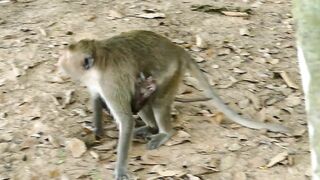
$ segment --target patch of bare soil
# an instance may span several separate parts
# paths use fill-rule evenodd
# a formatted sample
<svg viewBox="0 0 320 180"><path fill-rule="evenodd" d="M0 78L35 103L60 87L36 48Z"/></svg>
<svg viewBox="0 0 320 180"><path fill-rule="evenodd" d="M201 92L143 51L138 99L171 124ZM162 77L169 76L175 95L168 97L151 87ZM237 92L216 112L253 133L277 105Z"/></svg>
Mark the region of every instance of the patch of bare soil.
<svg viewBox="0 0 320 180"><path fill-rule="evenodd" d="M283 124L294 129L294 133L288 135L248 129L235 124L227 120L208 103L175 103L172 120L178 132L166 145L149 152L144 143L134 141L130 155L130 172L140 179L183 179L196 180L200 179L243 180L249 179L264 180L297 180L310 179L310 168L309 151L303 98L296 58L293 20L291 12L291 1L287 0L219 0L215 1L203 0L154 1L148 0L139 1L119 0L115 1L57 0L18 0L14 1L0 0L0 179L60 179L64 180L83 179L112 179L113 169L116 153L117 129L111 117L105 116L105 138L98 142L94 141L88 127L91 121L92 111L85 88L65 79L58 74L55 65L61 49L70 42L85 38L107 38L125 31L136 29L152 30L165 36L184 47L192 54L224 100L235 110L258 121L265 121ZM188 97L202 93L196 89L195 79L187 76L180 93Z"/></svg>

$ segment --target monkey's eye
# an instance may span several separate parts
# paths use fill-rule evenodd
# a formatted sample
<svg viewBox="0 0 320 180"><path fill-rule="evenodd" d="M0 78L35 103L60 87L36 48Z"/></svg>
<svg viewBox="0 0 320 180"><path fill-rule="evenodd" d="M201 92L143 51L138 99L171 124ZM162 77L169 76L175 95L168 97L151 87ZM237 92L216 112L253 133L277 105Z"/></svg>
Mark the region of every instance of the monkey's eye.
<svg viewBox="0 0 320 180"><path fill-rule="evenodd" d="M85 70L86 70L90 69L93 65L93 61L94 61L92 57L85 57L84 59L83 66Z"/></svg>

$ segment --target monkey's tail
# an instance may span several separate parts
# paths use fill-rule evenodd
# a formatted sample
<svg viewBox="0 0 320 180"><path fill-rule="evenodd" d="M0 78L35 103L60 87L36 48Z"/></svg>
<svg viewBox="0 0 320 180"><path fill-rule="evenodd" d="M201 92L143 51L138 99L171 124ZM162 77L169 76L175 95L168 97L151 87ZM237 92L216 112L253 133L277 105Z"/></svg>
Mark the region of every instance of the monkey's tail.
<svg viewBox="0 0 320 180"><path fill-rule="evenodd" d="M214 90L209 83L209 82L195 61L191 58L189 58L190 60L189 66L188 68L192 74L192 75L198 79L199 83L199 85L203 88L206 95L207 96L211 98L211 101L218 110L231 120L243 126L254 129L266 129L275 132L281 132L285 133L290 131L289 130L288 128L281 125L268 123L264 123L255 121L242 117L234 111L227 106Z"/></svg>

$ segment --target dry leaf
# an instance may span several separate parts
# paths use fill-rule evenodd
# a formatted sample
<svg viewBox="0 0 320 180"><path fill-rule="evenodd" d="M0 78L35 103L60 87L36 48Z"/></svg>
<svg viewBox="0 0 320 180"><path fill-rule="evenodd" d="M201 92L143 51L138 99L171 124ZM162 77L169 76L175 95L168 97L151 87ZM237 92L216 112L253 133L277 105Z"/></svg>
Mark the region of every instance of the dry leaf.
<svg viewBox="0 0 320 180"><path fill-rule="evenodd" d="M235 155L229 155L227 156L226 156L219 161L221 161L220 164L220 170L225 170L230 168L234 166L235 163L233 162L236 162L236 158L237 159Z"/></svg>
<svg viewBox="0 0 320 180"><path fill-rule="evenodd" d="M226 11L221 11L221 13L227 16L238 17L245 17L249 16L249 14L245 12L240 12Z"/></svg>
<svg viewBox="0 0 320 180"><path fill-rule="evenodd" d="M68 90L62 94L63 93L59 93L55 94L51 97L53 100L56 106L57 104L57 106L61 105L61 108L65 108L68 105L74 102L73 98L74 90L72 89L73 90Z"/></svg>
<svg viewBox="0 0 320 180"><path fill-rule="evenodd" d="M193 58L197 63L201 63L205 61L205 59L200 56L196 56Z"/></svg>
<svg viewBox="0 0 320 180"><path fill-rule="evenodd" d="M20 145L20 150L24 150L29 148L33 146L37 143L37 140L35 138L29 137L25 139Z"/></svg>
<svg viewBox="0 0 320 180"><path fill-rule="evenodd" d="M257 114L255 119L257 119L257 121L264 122L265 122L267 118L266 109L267 108L262 108Z"/></svg>
<svg viewBox="0 0 320 180"><path fill-rule="evenodd" d="M250 102L249 99L246 98L238 102L238 106L242 109L243 109L249 106Z"/></svg>
<svg viewBox="0 0 320 180"><path fill-rule="evenodd" d="M266 105L270 106L284 99L280 97L271 97L267 99L266 98L265 103Z"/></svg>
<svg viewBox="0 0 320 180"><path fill-rule="evenodd" d="M288 156L288 164L289 166L293 166L294 164L294 158L292 156Z"/></svg>
<svg viewBox="0 0 320 180"><path fill-rule="evenodd" d="M229 152L230 151L237 151L241 149L243 147L241 145L237 143L234 143L232 144L228 147Z"/></svg>
<svg viewBox="0 0 320 180"><path fill-rule="evenodd" d="M190 50L196 52L200 52L202 49L196 46L191 46Z"/></svg>
<svg viewBox="0 0 320 180"><path fill-rule="evenodd" d="M215 148L215 146L206 144L200 144L196 147L196 151L201 154L210 154L214 152Z"/></svg>
<svg viewBox="0 0 320 180"><path fill-rule="evenodd" d="M266 63L268 61L264 58L260 57L255 57L254 60L256 62L262 64Z"/></svg>
<svg viewBox="0 0 320 180"><path fill-rule="evenodd" d="M109 16L113 19L117 19L122 18L125 16L120 12L115 10L110 10L109 12Z"/></svg>
<svg viewBox="0 0 320 180"><path fill-rule="evenodd" d="M265 159L259 156L255 156L257 157L252 157L251 160L250 158L248 162L251 167L257 168L262 167L267 163ZM255 146L257 146L256 143Z"/></svg>
<svg viewBox="0 0 320 180"><path fill-rule="evenodd" d="M192 165L187 167L189 173L199 176L206 174L209 174L220 171L213 167L208 167L208 166L204 164L202 165L195 165L197 166Z"/></svg>
<svg viewBox="0 0 320 180"><path fill-rule="evenodd" d="M185 41L178 39L172 39L171 41L177 44L184 44L185 42Z"/></svg>
<svg viewBox="0 0 320 180"><path fill-rule="evenodd" d="M95 159L99 160L99 154L97 152L93 151L89 151L90 155Z"/></svg>
<svg viewBox="0 0 320 180"><path fill-rule="evenodd" d="M186 175L188 178L188 180L202 180L200 178L195 176L191 174L186 174Z"/></svg>
<svg viewBox="0 0 320 180"><path fill-rule="evenodd" d="M106 135L107 136L114 139L118 139L119 134L118 131L113 130L109 130L111 131L108 131L105 133Z"/></svg>
<svg viewBox="0 0 320 180"><path fill-rule="evenodd" d="M165 143L166 146L171 146L181 144L186 142L190 142L190 136L191 138L190 134L187 133L187 132L180 130L179 130L176 135L173 136L170 140Z"/></svg>
<svg viewBox="0 0 320 180"><path fill-rule="evenodd" d="M8 79L1 78L0 81L0 87L4 85L5 85L5 84L7 80Z"/></svg>
<svg viewBox="0 0 320 180"><path fill-rule="evenodd" d="M242 172L236 172L233 176L233 180L247 180L247 176L246 173Z"/></svg>
<svg viewBox="0 0 320 180"><path fill-rule="evenodd" d="M100 145L98 146L92 148L95 149L99 151L107 151L115 149L117 142L113 140L114 141L109 141L103 144L104 145Z"/></svg>
<svg viewBox="0 0 320 180"><path fill-rule="evenodd" d="M61 174L60 173L59 169L55 169L51 170L47 173L49 173L50 180L51 178L55 179L59 177L60 177Z"/></svg>
<svg viewBox="0 0 320 180"><path fill-rule="evenodd" d="M49 135L48 138L49 142L55 147L57 148L63 145L64 143L62 139L62 138L59 137L55 135Z"/></svg>
<svg viewBox="0 0 320 180"><path fill-rule="evenodd" d="M210 66L214 69L218 69L220 66L216 64L214 64Z"/></svg>
<svg viewBox="0 0 320 180"><path fill-rule="evenodd" d="M215 172L219 172L219 171L216 166L213 166L208 165L204 166L200 166L206 170L205 174L207 174Z"/></svg>
<svg viewBox="0 0 320 180"><path fill-rule="evenodd" d="M268 63L275 65L273 64L277 64L281 61L278 59L271 59L267 61L269 62Z"/></svg>
<svg viewBox="0 0 320 180"><path fill-rule="evenodd" d="M233 68L233 72L241 74L248 73L244 70L242 70L238 68Z"/></svg>
<svg viewBox="0 0 320 180"><path fill-rule="evenodd" d="M131 166L131 171L134 172L138 172L143 170L146 168L139 166ZM137 178L136 180L138 180Z"/></svg>
<svg viewBox="0 0 320 180"><path fill-rule="evenodd" d="M157 176L150 177L145 180L157 180L162 179L162 176L157 175Z"/></svg>
<svg viewBox="0 0 320 180"><path fill-rule="evenodd" d="M208 110L204 109L201 109L199 113L203 115L203 116L210 117L214 117L215 115Z"/></svg>
<svg viewBox="0 0 320 180"><path fill-rule="evenodd" d="M39 31L42 36L46 37L47 35L47 33L45 29L41 28L39 28Z"/></svg>
<svg viewBox="0 0 320 180"><path fill-rule="evenodd" d="M229 55L231 52L232 51L228 48L221 48L223 49L219 49L218 52L218 56L220 56Z"/></svg>
<svg viewBox="0 0 320 180"><path fill-rule="evenodd" d="M236 82L232 81L227 81L229 82L224 82L224 84L220 84L218 87L221 89L226 89L234 85Z"/></svg>
<svg viewBox="0 0 320 180"><path fill-rule="evenodd" d="M66 81L63 77L59 76L49 76L47 77L45 76L43 77L44 81L51 83L60 83L58 84L66 83Z"/></svg>
<svg viewBox="0 0 320 180"><path fill-rule="evenodd" d="M310 179L311 179L313 172L312 168L311 167L307 167L309 168L306 168L306 170L304 174L306 176ZM308 166L310 166L309 164Z"/></svg>
<svg viewBox="0 0 320 180"><path fill-rule="evenodd" d="M165 162L165 158L162 156L155 155L151 154L145 154L141 157L141 161L143 161L139 164L144 165L164 165L166 164L162 162Z"/></svg>
<svg viewBox="0 0 320 180"><path fill-rule="evenodd" d="M196 40L196 46L202 49L204 49L208 47L208 44L205 40L201 35L197 35L195 36Z"/></svg>
<svg viewBox="0 0 320 180"><path fill-rule="evenodd" d="M240 35L243 36L250 36L250 34L249 29L245 27L246 28L240 28L239 31Z"/></svg>
<svg viewBox="0 0 320 180"><path fill-rule="evenodd" d="M2 0L1 2L0 0L0 4L9 3L10 1L15 2L17 2L17 0L13 1L14 0Z"/></svg>
<svg viewBox="0 0 320 180"><path fill-rule="evenodd" d="M26 121L27 120L33 120L41 117L42 116L41 112L41 108L38 106L35 107L25 114Z"/></svg>
<svg viewBox="0 0 320 180"><path fill-rule="evenodd" d="M254 107L256 110L261 108L261 103L258 97L253 93L249 91L245 91L245 96L250 99L251 102L253 103Z"/></svg>
<svg viewBox="0 0 320 180"><path fill-rule="evenodd" d="M89 21L93 21L98 17L95 15L91 15L87 17L86 20Z"/></svg>
<svg viewBox="0 0 320 180"><path fill-rule="evenodd" d="M184 171L178 170L174 170L170 169L170 170L167 169L163 166L161 165L157 165L155 166L151 169L151 173L152 172L156 173L163 177L171 177L173 176L180 177L186 174Z"/></svg>
<svg viewBox="0 0 320 180"><path fill-rule="evenodd" d="M213 119L214 122L220 125L220 123L221 125L224 120L224 114L222 112L218 112L216 113L215 114L215 115Z"/></svg>
<svg viewBox="0 0 320 180"><path fill-rule="evenodd" d="M283 71L281 71L276 73L279 73L282 78L288 86L295 89L299 89L299 86L295 83L292 81L287 72Z"/></svg>
<svg viewBox="0 0 320 180"><path fill-rule="evenodd" d="M307 129L305 128L295 128L292 133L294 136L298 137L304 135L307 131Z"/></svg>
<svg viewBox="0 0 320 180"><path fill-rule="evenodd" d="M63 104L64 107L69 104L72 103L72 95L74 94L74 90L69 90L65 92L65 100Z"/></svg>
<svg viewBox="0 0 320 180"><path fill-rule="evenodd" d="M288 154L289 155L287 151L280 153L273 157L270 161L270 162L265 166L269 168L277 164L282 161L283 161L288 158Z"/></svg>
<svg viewBox="0 0 320 180"><path fill-rule="evenodd" d="M229 133L225 134L226 137L235 138L236 138L240 140L248 140L248 137L246 135L240 134L236 132L227 132Z"/></svg>
<svg viewBox="0 0 320 180"><path fill-rule="evenodd" d="M26 73L23 69L16 67L16 65L12 63L11 64L11 72L14 77L12 77L9 79L15 80L16 77L19 77L26 74Z"/></svg>
<svg viewBox="0 0 320 180"><path fill-rule="evenodd" d="M189 86L193 87L199 90L202 90L197 88L199 87L198 84L198 80L196 78L189 76L188 76L183 79L185 79L184 84L188 85Z"/></svg>
<svg viewBox="0 0 320 180"><path fill-rule="evenodd" d="M30 134L37 134L41 135L45 133L43 132L48 132L50 129L50 127L49 127L45 124L41 122L38 121L34 123L31 131Z"/></svg>
<svg viewBox="0 0 320 180"><path fill-rule="evenodd" d="M302 104L302 101L301 97L293 95L289 95L285 100L285 104L290 107L292 107Z"/></svg>
<svg viewBox="0 0 320 180"><path fill-rule="evenodd" d="M166 17L164 13L142 13L144 14L139 14L135 16L138 17L139 17L147 19L152 19L161 18L165 18Z"/></svg>
<svg viewBox="0 0 320 180"><path fill-rule="evenodd" d="M241 12L244 13L250 13L251 11L251 9L250 8L242 7L235 7L227 6L224 4L219 4L209 5L205 4L203 5L193 5L191 6L191 10L194 11L204 12L212 14L217 13L221 13L226 15L229 14L232 16L241 16L241 14L236 14Z"/></svg>
<svg viewBox="0 0 320 180"><path fill-rule="evenodd" d="M5 153L8 149L9 147L9 143L0 143L0 152L1 154Z"/></svg>
<svg viewBox="0 0 320 180"><path fill-rule="evenodd" d="M84 142L76 138L72 138L68 140L67 139L66 148L70 151L71 151L73 157L78 158L76 157L81 157L86 151L87 150L86 146Z"/></svg>
<svg viewBox="0 0 320 180"><path fill-rule="evenodd" d="M84 109L78 108L76 108L72 110L72 113L76 114L74 115L79 115L81 117L87 117L88 116L86 111Z"/></svg>
<svg viewBox="0 0 320 180"><path fill-rule="evenodd" d="M6 35L1 38L5 40L11 39L13 39L17 38L17 36L9 34L10 35Z"/></svg>

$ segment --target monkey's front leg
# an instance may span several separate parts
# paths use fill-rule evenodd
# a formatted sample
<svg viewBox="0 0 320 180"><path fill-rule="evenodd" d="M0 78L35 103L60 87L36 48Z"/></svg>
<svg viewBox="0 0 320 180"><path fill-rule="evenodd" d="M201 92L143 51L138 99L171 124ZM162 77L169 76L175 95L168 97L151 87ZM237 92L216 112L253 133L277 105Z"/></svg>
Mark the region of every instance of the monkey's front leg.
<svg viewBox="0 0 320 180"><path fill-rule="evenodd" d="M134 122L135 122L132 118L132 113L131 115L119 117L119 138L117 150L117 159L115 171L116 180L129 180L129 176L127 171L128 159L128 155L132 139L133 134Z"/></svg>
<svg viewBox="0 0 320 180"><path fill-rule="evenodd" d="M98 139L102 138L103 134L103 128L102 111L103 103L104 103L100 96L97 94L93 95L92 94L93 102L93 110L94 116L93 114L94 131L96 138L97 139Z"/></svg>
<svg viewBox="0 0 320 180"><path fill-rule="evenodd" d="M119 139L117 149L117 159L116 163L115 172L116 180L129 180L129 176L127 172L128 159L128 155L132 139L133 134L133 130L135 121L134 121L130 103L130 100L120 99L124 96L118 95L116 95L112 94L114 95L108 97L104 96L106 99L105 101L117 123L118 123L119 131ZM118 97L119 99L114 99L114 97ZM115 91L111 91L109 92L113 92Z"/></svg>

